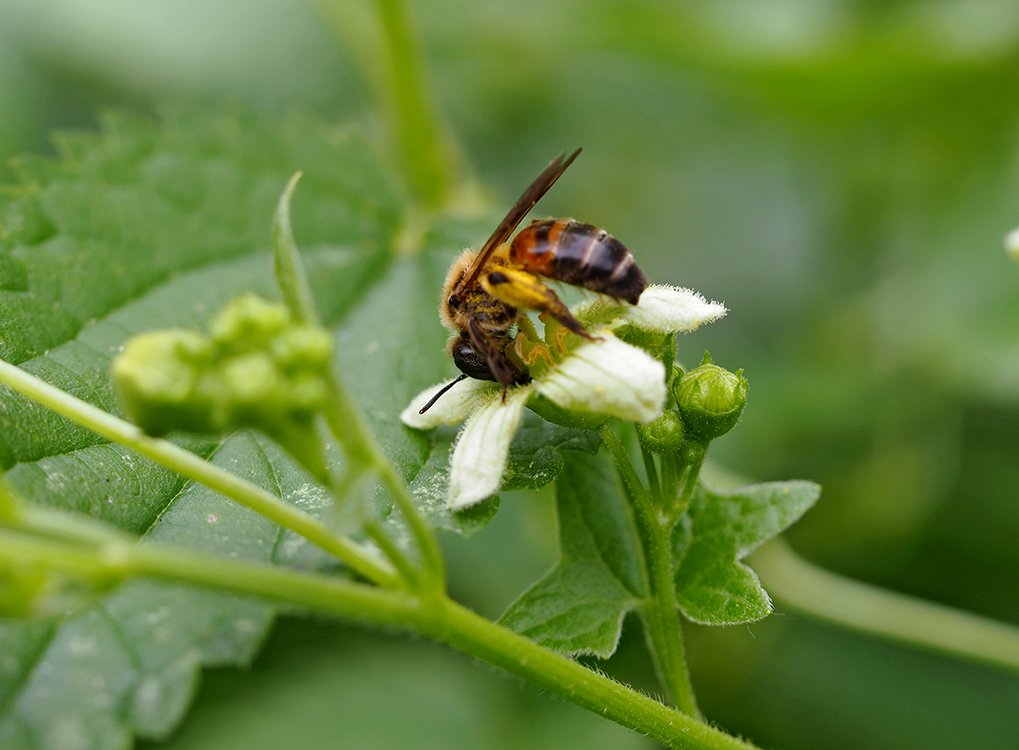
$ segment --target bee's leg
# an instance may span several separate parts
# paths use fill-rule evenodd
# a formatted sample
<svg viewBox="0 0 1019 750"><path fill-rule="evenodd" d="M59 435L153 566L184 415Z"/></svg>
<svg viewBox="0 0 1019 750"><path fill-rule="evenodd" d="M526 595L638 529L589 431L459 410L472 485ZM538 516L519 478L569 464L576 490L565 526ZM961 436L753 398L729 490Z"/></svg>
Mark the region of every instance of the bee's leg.
<svg viewBox="0 0 1019 750"><path fill-rule="evenodd" d="M546 312L573 333L590 340L594 339L571 313L554 291L546 286L536 277L529 273L505 267L498 267L481 275L481 283L486 292L496 299L519 309L528 309Z"/></svg>
<svg viewBox="0 0 1019 750"><path fill-rule="evenodd" d="M515 365L506 352L507 345L512 345L512 340L507 337L494 337L486 333L477 322L472 320L469 325L469 338L476 351L483 354L490 370L494 380L502 385L502 399L504 403L510 385L525 383L530 381L530 376Z"/></svg>

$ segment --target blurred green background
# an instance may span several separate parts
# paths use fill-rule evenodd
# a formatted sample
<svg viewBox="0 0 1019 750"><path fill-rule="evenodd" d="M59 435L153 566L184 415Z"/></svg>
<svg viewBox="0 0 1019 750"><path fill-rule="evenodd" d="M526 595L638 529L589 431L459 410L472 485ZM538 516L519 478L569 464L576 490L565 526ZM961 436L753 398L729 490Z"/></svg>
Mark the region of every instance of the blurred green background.
<svg viewBox="0 0 1019 750"><path fill-rule="evenodd" d="M752 401L738 429L712 450L724 467L755 479L811 478L825 485L823 501L789 534L793 546L818 564L861 579L1019 625L1019 269L1002 251L1002 236L1019 223L1019 5L1012 0L710 2L575 0L421 1L409 3L433 95L468 169L504 205L556 153L581 144L586 152L539 210L599 224L629 244L651 279L693 287L731 307L728 319L681 341L680 358L692 363L706 347L722 365L747 369ZM154 113L164 106L243 107L272 113L308 109L334 121L374 115L373 93L352 60L370 5L284 0L0 0L0 155L51 151L46 135L54 128L93 128L103 107ZM208 672L195 709L168 748L389 748L649 748L643 739L426 643L367 633L326 622L282 621L250 672ZM1019 677L846 633L782 610L754 627L690 631L693 678L707 716L769 748L1013 748L1019 736ZM554 523L546 496L507 496L495 524L468 541L448 538L453 590L467 603L493 616L554 560ZM620 652L607 668L636 685L654 691L637 626L629 622Z"/></svg>

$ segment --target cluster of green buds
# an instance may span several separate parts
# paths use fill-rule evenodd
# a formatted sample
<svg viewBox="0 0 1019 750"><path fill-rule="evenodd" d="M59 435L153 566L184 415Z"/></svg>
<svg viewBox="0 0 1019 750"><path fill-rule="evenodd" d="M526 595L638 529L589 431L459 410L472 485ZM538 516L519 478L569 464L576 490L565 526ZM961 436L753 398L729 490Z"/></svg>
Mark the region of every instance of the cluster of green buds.
<svg viewBox="0 0 1019 750"><path fill-rule="evenodd" d="M686 372L674 367L671 373L671 395L661 416L652 422L637 425L638 436L645 448L654 453L663 454L674 454L684 450L703 451L712 440L723 435L733 428L738 421L747 401L748 382L741 371L731 372L715 364L706 352L702 362L698 367Z"/></svg>
<svg viewBox="0 0 1019 750"><path fill-rule="evenodd" d="M185 329L169 329L142 334L129 340L112 365L113 380L127 416L149 434L160 435L177 430L199 433L219 433L249 426L269 434L304 463L318 452L313 420L328 400L330 365L334 341L326 330L296 321L285 306L247 294L233 301L213 319L207 334ZM317 461L310 468L318 473Z"/></svg>

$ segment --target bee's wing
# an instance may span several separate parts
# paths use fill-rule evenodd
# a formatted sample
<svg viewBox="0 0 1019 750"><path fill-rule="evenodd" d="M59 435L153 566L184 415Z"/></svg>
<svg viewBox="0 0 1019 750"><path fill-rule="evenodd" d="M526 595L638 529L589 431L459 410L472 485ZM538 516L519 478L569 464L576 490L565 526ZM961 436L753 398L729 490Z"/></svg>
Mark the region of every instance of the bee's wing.
<svg viewBox="0 0 1019 750"><path fill-rule="evenodd" d="M578 148L568 156L561 154L546 167L523 193L480 250L476 259L455 289L455 292L461 292L473 284L495 249L505 242L527 214L572 163L582 150Z"/></svg>

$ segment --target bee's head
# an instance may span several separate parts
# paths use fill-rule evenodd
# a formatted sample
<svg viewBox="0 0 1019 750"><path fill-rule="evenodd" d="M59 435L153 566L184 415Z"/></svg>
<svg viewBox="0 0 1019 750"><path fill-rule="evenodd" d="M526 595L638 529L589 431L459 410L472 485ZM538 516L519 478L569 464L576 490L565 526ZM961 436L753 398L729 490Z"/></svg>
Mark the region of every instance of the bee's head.
<svg viewBox="0 0 1019 750"><path fill-rule="evenodd" d="M469 377L480 380L497 381L491 369L485 356L478 351L466 336L460 335L453 339L450 350L454 363L460 371Z"/></svg>

